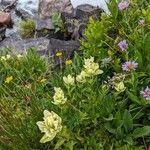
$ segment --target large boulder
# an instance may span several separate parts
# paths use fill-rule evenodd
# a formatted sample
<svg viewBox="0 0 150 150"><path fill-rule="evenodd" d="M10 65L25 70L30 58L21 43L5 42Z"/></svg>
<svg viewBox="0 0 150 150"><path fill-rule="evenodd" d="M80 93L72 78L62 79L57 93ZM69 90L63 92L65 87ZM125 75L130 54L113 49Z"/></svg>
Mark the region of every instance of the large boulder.
<svg viewBox="0 0 150 150"><path fill-rule="evenodd" d="M41 56L45 56L47 51L47 48L49 44L49 39L42 37L40 38L35 38L37 39L32 38L20 40L18 40L10 38L6 38L1 42L0 43L0 49L6 48L10 48L14 54L17 53L26 53L29 48L35 48L37 51Z"/></svg>
<svg viewBox="0 0 150 150"><path fill-rule="evenodd" d="M5 13L7 12L0 11L0 25L3 26L10 26L11 24L11 14L9 13Z"/></svg>
<svg viewBox="0 0 150 150"><path fill-rule="evenodd" d="M46 29L50 31L55 31L52 21L52 16L54 12L60 12L60 13L64 11L68 13L71 13L72 11L72 6L70 2L70 0L39 0L38 14L39 16L36 21L36 30L39 32L44 31L42 30Z"/></svg>
<svg viewBox="0 0 150 150"><path fill-rule="evenodd" d="M62 18L64 22L65 26L65 27L67 30L70 35L71 33L72 39L79 39L80 37L84 37L84 32L86 27L89 20L89 17L91 17L96 20L97 18L98 20L103 10L97 7L94 7L90 5L86 4L87 5L81 5L79 6L75 9L74 9L72 13L68 13L64 12L62 14Z"/></svg>
<svg viewBox="0 0 150 150"><path fill-rule="evenodd" d="M69 59L73 56L75 51L78 51L80 46L80 43L81 42L72 40L68 41L60 40L51 38L49 42L47 54L50 54L51 57L54 62L52 62L56 65L58 65L64 62L65 62L65 60ZM59 52L62 53L62 56L58 57L60 56L57 56L57 53Z"/></svg>
<svg viewBox="0 0 150 150"><path fill-rule="evenodd" d="M72 6L70 2L70 0L39 0L39 6L38 11L40 18L44 18L51 17L53 13L53 12L57 11L61 12L65 12L64 11L69 13L72 12Z"/></svg>

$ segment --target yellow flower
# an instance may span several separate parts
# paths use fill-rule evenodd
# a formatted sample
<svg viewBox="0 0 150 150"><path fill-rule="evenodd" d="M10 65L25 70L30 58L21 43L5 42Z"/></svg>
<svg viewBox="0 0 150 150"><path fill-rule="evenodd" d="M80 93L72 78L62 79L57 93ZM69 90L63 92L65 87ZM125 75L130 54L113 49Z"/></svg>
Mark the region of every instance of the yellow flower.
<svg viewBox="0 0 150 150"><path fill-rule="evenodd" d="M54 87L55 93L53 97L54 101L53 104L57 105L62 104L64 104L67 100L68 99L64 97L64 93L60 87L58 88Z"/></svg>
<svg viewBox="0 0 150 150"><path fill-rule="evenodd" d="M40 141L41 143L45 143L50 141L54 139L54 138L57 134L58 133L62 130L62 121L61 117L60 117L54 112L53 111L49 112L48 110L44 110L44 116L43 121L39 121L36 123L39 128L43 134L44 133L45 133L43 137L42 137Z"/></svg>
<svg viewBox="0 0 150 150"><path fill-rule="evenodd" d="M11 58L11 56L9 55L5 55L7 56L1 56L1 61L5 61Z"/></svg>
<svg viewBox="0 0 150 150"><path fill-rule="evenodd" d="M72 64L72 60L68 59L70 60L66 60L65 64L66 62L66 65L71 65Z"/></svg>
<svg viewBox="0 0 150 150"><path fill-rule="evenodd" d="M90 76L88 77L100 74L104 73L103 72L103 71L99 69L99 64L94 62L94 57L90 57L89 59L84 59L84 61L85 65L84 63L85 72L87 73L87 76Z"/></svg>
<svg viewBox="0 0 150 150"><path fill-rule="evenodd" d="M126 88L124 85L124 83L122 81L118 83L115 83L115 87L114 87L116 91L121 92L123 92Z"/></svg>
<svg viewBox="0 0 150 150"><path fill-rule="evenodd" d="M8 84L14 79L12 78L14 77L10 76L5 79L5 83L9 83Z"/></svg>
<svg viewBox="0 0 150 150"><path fill-rule="evenodd" d="M44 78L42 79L38 82L43 83L47 81L48 80Z"/></svg>
<svg viewBox="0 0 150 150"><path fill-rule="evenodd" d="M6 61L7 60L5 56L1 56L1 61L4 61L2 60Z"/></svg>
<svg viewBox="0 0 150 150"><path fill-rule="evenodd" d="M17 56L18 61L19 60L24 57L22 56L24 55L19 54Z"/></svg>
<svg viewBox="0 0 150 150"><path fill-rule="evenodd" d="M11 58L11 56L10 55L6 55L6 58L7 60Z"/></svg>
<svg viewBox="0 0 150 150"><path fill-rule="evenodd" d="M57 57L61 57L62 56L62 52L60 51L59 50L56 54Z"/></svg>
<svg viewBox="0 0 150 150"><path fill-rule="evenodd" d="M65 75L63 78L64 83L67 85L74 85L75 80L74 77L73 78L70 74L66 77Z"/></svg>
<svg viewBox="0 0 150 150"><path fill-rule="evenodd" d="M85 71L80 71L82 72L78 75L77 75L76 79L78 82L85 83L86 81L86 79L87 75Z"/></svg>

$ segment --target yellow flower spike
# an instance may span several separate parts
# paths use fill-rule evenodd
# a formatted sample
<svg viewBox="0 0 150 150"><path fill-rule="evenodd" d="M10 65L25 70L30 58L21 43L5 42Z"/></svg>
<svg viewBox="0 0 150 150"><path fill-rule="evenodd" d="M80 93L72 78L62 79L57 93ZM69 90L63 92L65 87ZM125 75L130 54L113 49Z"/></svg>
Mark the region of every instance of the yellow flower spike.
<svg viewBox="0 0 150 150"><path fill-rule="evenodd" d="M57 57L61 57L62 56L62 52L60 51L59 50L56 54Z"/></svg>
<svg viewBox="0 0 150 150"><path fill-rule="evenodd" d="M39 121L36 123L39 128L44 135L41 139L40 141L41 143L45 143L50 141L54 139L57 134L62 130L62 121L61 117L60 117L54 112L53 111L49 112L48 110L44 110L44 116L43 121Z"/></svg>
<svg viewBox="0 0 150 150"><path fill-rule="evenodd" d="M24 57L22 56L24 55L19 54L17 56L18 61L19 60Z"/></svg>
<svg viewBox="0 0 150 150"><path fill-rule="evenodd" d="M5 56L2 56L1 59L1 61L6 61L7 60Z"/></svg>
<svg viewBox="0 0 150 150"><path fill-rule="evenodd" d="M74 85L75 82L75 78L69 74L68 76L64 76L63 79L64 83L68 86L70 85Z"/></svg>
<svg viewBox="0 0 150 150"><path fill-rule="evenodd" d="M6 55L6 58L7 60L11 58L11 55Z"/></svg>
<svg viewBox="0 0 150 150"><path fill-rule="evenodd" d="M126 88L124 85L124 83L122 81L118 83L115 83L115 87L114 87L117 92L123 92Z"/></svg>
<svg viewBox="0 0 150 150"><path fill-rule="evenodd" d="M9 84L13 79L13 78L14 77L10 76L5 79L5 83Z"/></svg>
<svg viewBox="0 0 150 150"><path fill-rule="evenodd" d="M65 64L67 65L71 65L72 64L72 60L68 59L69 60L66 60Z"/></svg>
<svg viewBox="0 0 150 150"><path fill-rule="evenodd" d="M58 87L54 87L55 95L54 93L53 100L55 101L51 102L56 105L60 105L64 104L67 100L67 97L66 99L63 91L60 87L56 88Z"/></svg>

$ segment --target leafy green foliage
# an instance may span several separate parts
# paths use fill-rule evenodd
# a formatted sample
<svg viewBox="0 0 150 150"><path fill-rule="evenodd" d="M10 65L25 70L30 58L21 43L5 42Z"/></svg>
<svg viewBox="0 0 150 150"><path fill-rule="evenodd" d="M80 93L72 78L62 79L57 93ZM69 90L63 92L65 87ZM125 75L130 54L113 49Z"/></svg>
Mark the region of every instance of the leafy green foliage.
<svg viewBox="0 0 150 150"><path fill-rule="evenodd" d="M21 36L25 38L29 37L33 37L34 35L36 26L34 21L30 19L25 20L21 21L20 26L20 32Z"/></svg>
<svg viewBox="0 0 150 150"><path fill-rule="evenodd" d="M103 14L100 20L95 21L91 18L85 34L88 40L81 40L84 59L94 56L96 64L92 65L89 62L87 66L98 67L104 71L99 75L88 77L87 81L82 83L78 82L76 78L85 66L83 58L76 54L71 65L66 65L64 69L58 70L52 70L48 61L39 57L33 49L29 50L27 55L23 56L19 60L17 56L6 57L2 57L0 61L0 110L1 114L0 118L0 133L1 149L28 150L32 149L43 150L55 149L62 150L140 150L149 149L150 141L150 101L139 92L144 90L147 86L150 87L150 69L149 42L150 36L149 32L150 26L142 11L148 9L149 5L146 0L139 1L133 0L130 4L128 9L121 11L118 8L118 1L111 1L109 7L110 11L112 15L107 15ZM43 135L38 128L36 122L42 120L44 110L55 111L62 119L62 129L53 140L44 144L38 143ZM59 87L63 90L64 95L67 100L63 105L56 105L53 103L54 99L54 87ZM122 64L129 60L133 60L138 63L138 67L133 70L132 66L128 66L129 71L122 71ZM71 74L75 79L74 85L67 87L62 78L69 74ZM117 44L124 39L126 39L128 46L127 50L123 53ZM146 21L143 26L138 24L142 18ZM94 68L87 70L91 73ZM58 98L62 97L58 94Z"/></svg>
<svg viewBox="0 0 150 150"><path fill-rule="evenodd" d="M64 32L65 30L63 22L61 17L61 13L58 12L54 12L52 15L52 22L55 28L55 33L61 31L59 32Z"/></svg>

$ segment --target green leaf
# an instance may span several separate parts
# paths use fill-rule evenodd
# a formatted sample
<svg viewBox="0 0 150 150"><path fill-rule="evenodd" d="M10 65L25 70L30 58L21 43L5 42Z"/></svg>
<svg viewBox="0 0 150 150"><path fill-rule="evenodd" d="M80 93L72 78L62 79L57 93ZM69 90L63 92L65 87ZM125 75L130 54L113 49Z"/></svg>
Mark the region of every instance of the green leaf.
<svg viewBox="0 0 150 150"><path fill-rule="evenodd" d="M61 145L65 142L65 138L61 139L59 139L54 148L54 150L59 149Z"/></svg>
<svg viewBox="0 0 150 150"><path fill-rule="evenodd" d="M125 110L123 117L123 124L126 132L128 132L133 129L133 120L131 115L129 111L127 110Z"/></svg>
<svg viewBox="0 0 150 150"><path fill-rule="evenodd" d="M138 97L131 93L132 92L127 91L127 94L131 101L140 105L141 105L141 102L140 102Z"/></svg>
<svg viewBox="0 0 150 150"><path fill-rule="evenodd" d="M145 136L150 136L150 126L143 126L145 127L135 129L133 132L133 135L131 135L135 138L137 138Z"/></svg>

